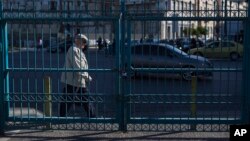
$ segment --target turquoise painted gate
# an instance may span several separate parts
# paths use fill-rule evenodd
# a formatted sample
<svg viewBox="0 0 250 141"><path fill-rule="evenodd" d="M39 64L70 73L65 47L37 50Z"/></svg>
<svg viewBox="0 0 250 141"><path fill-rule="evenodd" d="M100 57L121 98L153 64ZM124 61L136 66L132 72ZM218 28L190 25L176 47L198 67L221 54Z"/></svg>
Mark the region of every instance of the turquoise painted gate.
<svg viewBox="0 0 250 141"><path fill-rule="evenodd" d="M186 131L190 130L205 131L227 131L230 124L249 123L249 89L247 84L249 80L249 39L249 2L233 2L228 0L216 1L167 1L162 0L148 1L104 0L82 1L69 1L65 0L59 1L5 1L1 0L1 43L0 50L1 60L0 65L1 69L0 106L1 114L0 118L1 134L6 130L17 129L68 129L91 130L109 130L164 131ZM60 81L61 72L88 72L94 80L89 85L89 90L84 99L74 98L64 98L62 90L64 86ZM65 69L63 66L68 48L73 45L73 38L78 33L84 33L88 38L88 49L85 53L89 64L89 69L83 70ZM74 105L68 109L66 117L60 117L60 106L61 102L78 102L81 106ZM83 103L91 104L95 107L96 117L91 118L83 109Z"/></svg>

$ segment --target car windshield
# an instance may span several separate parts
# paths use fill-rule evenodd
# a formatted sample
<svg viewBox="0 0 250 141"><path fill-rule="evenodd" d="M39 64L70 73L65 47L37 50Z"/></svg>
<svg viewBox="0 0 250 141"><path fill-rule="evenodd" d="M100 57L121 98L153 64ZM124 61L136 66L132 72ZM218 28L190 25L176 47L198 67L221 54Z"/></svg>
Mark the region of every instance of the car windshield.
<svg viewBox="0 0 250 141"><path fill-rule="evenodd" d="M168 49L169 49L178 54L182 55L187 56L188 54L175 47L168 45Z"/></svg>
<svg viewBox="0 0 250 141"><path fill-rule="evenodd" d="M215 48L219 47L220 42L211 42L213 43L209 43L207 46L207 48Z"/></svg>

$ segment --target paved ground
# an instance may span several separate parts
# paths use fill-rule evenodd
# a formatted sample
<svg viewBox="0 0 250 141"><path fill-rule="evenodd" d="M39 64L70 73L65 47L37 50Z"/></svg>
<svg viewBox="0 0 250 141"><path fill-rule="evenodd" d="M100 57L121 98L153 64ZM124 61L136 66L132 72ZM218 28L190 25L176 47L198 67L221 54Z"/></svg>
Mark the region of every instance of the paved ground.
<svg viewBox="0 0 250 141"><path fill-rule="evenodd" d="M159 140L163 140L168 141L166 140L176 141L174 140L183 141L228 141L229 139L229 133L227 132L170 132L172 133L166 132L126 132L128 133L109 131L101 131L97 132L93 131L12 131L6 133L6 137L4 137L0 138L0 141L35 141L40 141L49 140L53 141L68 140L74 141L79 140L85 140L90 141L88 140L107 141L105 140L111 141L115 140L124 141L136 141Z"/></svg>

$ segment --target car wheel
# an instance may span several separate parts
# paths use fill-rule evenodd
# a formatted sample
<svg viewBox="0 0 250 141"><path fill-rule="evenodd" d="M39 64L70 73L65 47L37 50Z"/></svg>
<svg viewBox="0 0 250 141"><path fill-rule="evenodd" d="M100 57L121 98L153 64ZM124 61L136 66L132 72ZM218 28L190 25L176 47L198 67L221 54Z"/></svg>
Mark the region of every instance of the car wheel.
<svg viewBox="0 0 250 141"><path fill-rule="evenodd" d="M200 52L195 52L194 55L201 56L202 56L204 55Z"/></svg>
<svg viewBox="0 0 250 141"><path fill-rule="evenodd" d="M230 54L230 57L232 61L235 61L239 59L239 54L235 52L234 52Z"/></svg>
<svg viewBox="0 0 250 141"><path fill-rule="evenodd" d="M192 72L186 72L182 74L182 78L185 80L190 81L192 80L192 75L193 77Z"/></svg>
<svg viewBox="0 0 250 141"><path fill-rule="evenodd" d="M182 77L184 80L191 81L193 76L195 76L195 73L192 71L188 71L183 73L182 72ZM193 67L182 67L185 68L195 68Z"/></svg>

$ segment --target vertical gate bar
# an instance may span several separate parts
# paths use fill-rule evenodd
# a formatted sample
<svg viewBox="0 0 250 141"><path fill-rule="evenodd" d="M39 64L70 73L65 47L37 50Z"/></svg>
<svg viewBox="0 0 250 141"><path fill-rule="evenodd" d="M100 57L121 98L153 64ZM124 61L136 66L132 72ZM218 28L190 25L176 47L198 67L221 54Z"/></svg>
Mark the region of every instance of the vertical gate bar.
<svg viewBox="0 0 250 141"><path fill-rule="evenodd" d="M119 126L119 130L124 131L128 130L127 129L125 113L123 112L125 112L124 107L125 109L124 100L124 83L120 75L121 75L121 71L124 70L124 55L125 33L125 22L124 18L125 10L125 2L124 0L120 0L121 9L120 10L119 28L119 38L118 42L121 44L119 44L119 48L118 50L120 51L117 57L118 57L118 61L120 58L121 60L119 64L119 70L120 86L122 86L118 89L120 90L119 93L120 110L119 119L120 117Z"/></svg>
<svg viewBox="0 0 250 141"><path fill-rule="evenodd" d="M4 134L5 122L5 118L4 103L4 89L3 85L4 81L3 62L2 57L3 59L3 52L2 37L1 38L0 36L1 40L0 45L0 60L1 58L0 63L0 114L1 112L0 119L0 135L3 135ZM2 27L2 24L1 25ZM2 33L2 30L1 32ZM0 35L1 37L1 35L3 34Z"/></svg>
<svg viewBox="0 0 250 141"><path fill-rule="evenodd" d="M1 7L0 12L0 41L1 39L0 44L0 111L1 115L0 116L0 135L3 135L4 134L5 124L5 119L4 104L3 105L4 101L4 88L3 86L4 82L3 61L3 44L2 29L2 25L3 27L2 22L3 22L2 19L2 10L3 12L2 5L2 0L0 2L0 9Z"/></svg>
<svg viewBox="0 0 250 141"><path fill-rule="evenodd" d="M6 21L3 20L3 13L2 15L3 8L2 1L0 1L0 9L1 7L0 14L0 59L1 57L0 66L0 88L0 111L2 115L0 117L0 134L2 135L4 134L5 126L5 122L9 115L9 101L8 103L9 95L9 87L8 74L6 70L8 67L8 58L7 60L8 54L8 50L7 45L8 47L7 36L7 25ZM6 101L8 102L5 102Z"/></svg>
<svg viewBox="0 0 250 141"><path fill-rule="evenodd" d="M4 60L3 58L4 62L4 89L5 97L4 97L6 102L5 105L6 103L5 111L6 109L5 114L6 114L5 116L6 120L9 116L10 105L9 98L9 71L7 71L9 68L8 53L8 36L7 32L8 34L7 27L7 23L5 20L3 28L4 34L3 33L4 40L4 44L3 48Z"/></svg>
<svg viewBox="0 0 250 141"><path fill-rule="evenodd" d="M224 14L225 12L224 17L227 18L228 16L227 15L228 11L227 6L228 2L229 1L225 0L224 5ZM225 38L226 36L227 38L228 31L227 30L228 26L227 28L227 23L228 23L226 19L224 22L224 33L223 33Z"/></svg>
<svg viewBox="0 0 250 141"><path fill-rule="evenodd" d="M250 36L250 26L249 28L250 20L250 9L249 5L250 3L248 0L247 18L244 22L244 41L243 46L244 44L243 65L243 73L242 77L243 83L243 92L241 98L242 98L243 106L242 104L241 114L242 122L245 123L250 123L250 106L249 102L250 98L250 90L249 86L250 74L249 75L250 69L249 65L250 61L250 44L249 40Z"/></svg>
<svg viewBox="0 0 250 141"><path fill-rule="evenodd" d="M192 76L191 85L192 88L191 92L192 90L191 95L191 117L193 118L197 118L197 78L196 76ZM191 124L191 130L196 130L196 124Z"/></svg>
<svg viewBox="0 0 250 141"><path fill-rule="evenodd" d="M115 27L116 31L117 31L115 36L116 40L115 45L115 55L114 55L116 59L116 64L117 70L116 75L117 77L116 82L117 80L116 85L116 91L117 103L118 107L117 109L117 113L116 117L119 123L119 130L122 130L122 118L121 118L122 113L121 109L122 111L122 105L120 101L120 97L121 93L120 95L121 89L120 91L121 83L120 85L121 80L120 82L121 79L119 75L120 71L120 57L119 59L120 55L120 25L119 27L120 21L116 21L115 23Z"/></svg>
<svg viewBox="0 0 250 141"><path fill-rule="evenodd" d="M125 61L127 77L125 81L125 97L126 95L125 103L126 101L125 105L127 105L124 107L128 109L125 109L126 114L125 117L127 122L130 119L131 115L131 105L130 101L131 95L131 78L130 80L131 73L132 73L130 68L131 64L131 46L130 48L131 44L131 22L129 19L127 22L127 45L125 49L125 54L122 54L126 56L126 60Z"/></svg>

